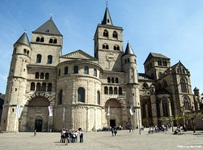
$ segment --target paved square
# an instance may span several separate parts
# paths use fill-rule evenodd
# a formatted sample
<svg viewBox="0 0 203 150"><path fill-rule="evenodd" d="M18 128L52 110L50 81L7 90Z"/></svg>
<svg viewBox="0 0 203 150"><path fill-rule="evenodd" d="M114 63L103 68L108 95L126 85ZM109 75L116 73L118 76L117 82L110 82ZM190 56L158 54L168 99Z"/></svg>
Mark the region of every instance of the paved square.
<svg viewBox="0 0 203 150"><path fill-rule="evenodd" d="M197 131L194 135L192 131L185 132L187 134L179 135L173 135L171 131L164 132L160 133L148 134L148 129L145 129L140 136L138 130L134 130L134 132L130 133L126 130L118 131L118 135L116 137L112 137L110 132L90 132L84 133L84 143L70 143L65 146L65 144L59 142L60 138L60 133L53 132L51 133L45 133L41 132L34 136L34 133L30 132L8 133L0 133L0 149L3 150L53 150L66 150L64 149L76 150L80 149L85 150L180 150L189 149L194 150L199 149L199 150L203 149L203 131Z"/></svg>

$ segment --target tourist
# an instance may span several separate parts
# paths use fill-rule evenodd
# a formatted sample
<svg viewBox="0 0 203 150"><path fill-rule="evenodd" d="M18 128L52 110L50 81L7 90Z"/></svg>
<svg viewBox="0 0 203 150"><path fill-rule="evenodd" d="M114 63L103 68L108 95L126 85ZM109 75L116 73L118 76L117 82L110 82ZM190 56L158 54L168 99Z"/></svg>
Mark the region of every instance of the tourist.
<svg viewBox="0 0 203 150"><path fill-rule="evenodd" d="M77 129L79 130L80 142L81 143L83 143L83 133L82 128Z"/></svg>

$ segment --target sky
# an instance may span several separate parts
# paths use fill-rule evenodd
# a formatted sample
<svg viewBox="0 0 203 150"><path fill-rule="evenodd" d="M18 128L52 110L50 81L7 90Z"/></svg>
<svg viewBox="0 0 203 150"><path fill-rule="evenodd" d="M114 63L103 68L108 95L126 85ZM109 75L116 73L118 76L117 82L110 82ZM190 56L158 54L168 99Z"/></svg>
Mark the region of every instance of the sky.
<svg viewBox="0 0 203 150"><path fill-rule="evenodd" d="M93 38L98 24L102 21L107 4L114 25L123 28L123 36L124 50L128 41L137 57L138 73L144 73L144 66L143 64L150 52L160 53L170 58L171 62L171 66L181 61L184 66L190 71L191 76L192 90L196 87L199 89L201 94L203 91L203 79L201 70L203 65L202 53L203 51L203 0L107 0L36 0L32 1L24 0L1 0L0 7L0 54L1 58L0 63L0 93L5 93L7 81L13 49L13 45L26 30L30 41L32 32L48 20L52 16L54 22L63 36L63 46L62 53L63 55L74 51L80 49L93 56L94 48Z"/></svg>

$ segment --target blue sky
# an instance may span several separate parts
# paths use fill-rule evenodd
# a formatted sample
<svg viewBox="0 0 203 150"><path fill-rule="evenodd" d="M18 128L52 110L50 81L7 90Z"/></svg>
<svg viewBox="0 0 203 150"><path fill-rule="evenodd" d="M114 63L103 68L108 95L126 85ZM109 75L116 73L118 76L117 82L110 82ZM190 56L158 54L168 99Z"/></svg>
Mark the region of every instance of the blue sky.
<svg viewBox="0 0 203 150"><path fill-rule="evenodd" d="M203 63L202 55L203 47L203 0L108 0L108 6L114 25L122 27L124 29L123 33L124 49L126 46L127 41L129 41L137 57L138 72L143 73L144 69L143 63L150 52L160 53L170 58L172 66L180 60L186 68L190 70L191 75L192 89L196 87L200 89L201 94L203 90L203 80L201 71ZM0 23L1 27L0 34L0 51L1 55L0 66L0 93L5 93L8 74L13 50L13 45L26 29L26 31L31 41L31 33L49 19L51 14L54 21L60 31L63 35L63 49L62 53L65 54L80 49L93 56L94 47L93 37L97 26L103 18L106 5L106 0L36 0L32 1L24 0L1 0L0 7Z"/></svg>

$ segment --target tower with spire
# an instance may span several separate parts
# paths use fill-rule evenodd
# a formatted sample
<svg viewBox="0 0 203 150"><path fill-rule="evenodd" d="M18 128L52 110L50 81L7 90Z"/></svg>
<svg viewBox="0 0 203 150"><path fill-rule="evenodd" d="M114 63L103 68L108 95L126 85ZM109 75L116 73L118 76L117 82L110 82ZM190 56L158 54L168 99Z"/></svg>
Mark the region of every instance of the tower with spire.
<svg viewBox="0 0 203 150"><path fill-rule="evenodd" d="M32 51L32 49L26 32L24 32L20 38L15 42L13 52L10 68L7 84L7 88L6 92L4 108L2 119L4 122L2 128L7 131L18 131L19 119L20 108L24 106L25 102L26 89L27 83L27 72L28 74L27 66L30 62L30 58Z"/></svg>

